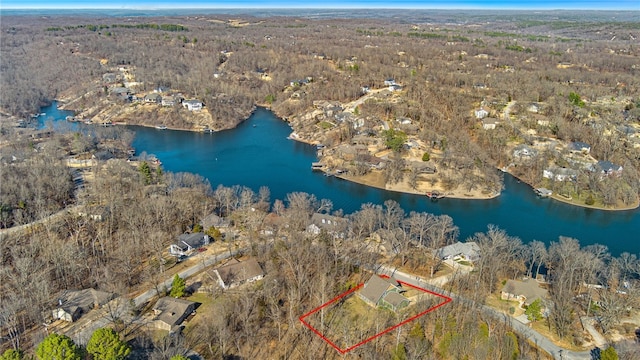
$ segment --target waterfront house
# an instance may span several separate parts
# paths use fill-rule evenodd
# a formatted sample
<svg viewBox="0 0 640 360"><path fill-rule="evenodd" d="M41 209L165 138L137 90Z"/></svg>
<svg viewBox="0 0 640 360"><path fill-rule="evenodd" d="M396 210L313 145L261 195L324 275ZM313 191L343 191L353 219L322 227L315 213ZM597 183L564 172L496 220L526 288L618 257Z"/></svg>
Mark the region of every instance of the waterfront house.
<svg viewBox="0 0 640 360"><path fill-rule="evenodd" d="M521 281L517 280L507 280L501 291L501 300L514 300L519 302L520 307L527 306L539 299L542 301L546 299L548 294L547 290L540 287L537 281L533 279L526 279Z"/></svg>
<svg viewBox="0 0 640 360"><path fill-rule="evenodd" d="M217 276L219 285L224 289L232 288L247 283L254 282L260 280L264 277L264 273L260 265L255 258L251 258L245 261L239 261L236 259L232 259L229 263L214 270L214 271Z"/></svg>
<svg viewBox="0 0 640 360"><path fill-rule="evenodd" d="M622 166L613 163L609 161L604 161L600 160L595 165L591 166L591 171L598 172L604 177L613 175L618 176L622 174L623 168Z"/></svg>
<svg viewBox="0 0 640 360"><path fill-rule="evenodd" d="M557 181L576 181L578 173L576 170L567 168L559 168L550 168L543 170L543 177L549 179Z"/></svg>
<svg viewBox="0 0 640 360"><path fill-rule="evenodd" d="M173 96L164 96L166 97L162 97L161 104L163 106L165 106L170 107L175 105L175 100Z"/></svg>
<svg viewBox="0 0 640 360"><path fill-rule="evenodd" d="M171 332L177 332L184 321L187 317L195 312L196 303L182 299L180 299L169 297L162 297L157 301L152 310L156 316L153 323L155 327L164 330Z"/></svg>
<svg viewBox="0 0 640 360"><path fill-rule="evenodd" d="M472 262L479 260L480 256L480 249L476 242L472 242L458 242L435 250L435 255L441 259L446 260L450 259L457 260L459 259Z"/></svg>
<svg viewBox="0 0 640 360"><path fill-rule="evenodd" d="M392 277L388 278L383 278L374 274L364 285L362 289L358 292L358 296L368 304L374 307L379 307L388 308L394 311L409 305L409 299L402 295L403 290L401 285L397 280Z"/></svg>
<svg viewBox="0 0 640 360"><path fill-rule="evenodd" d="M152 91L155 93L165 93L170 91L170 88L168 87L162 86L158 86Z"/></svg>
<svg viewBox="0 0 640 360"><path fill-rule="evenodd" d="M585 154L589 154L590 150L591 150L591 146L586 143L577 141L569 143L567 147L569 151L574 152L582 153Z"/></svg>
<svg viewBox="0 0 640 360"><path fill-rule="evenodd" d="M96 290L91 288L76 291L66 290L57 298L57 307L52 311L53 318L69 322L73 322L80 318L84 314L88 313L90 310L101 307L110 301L115 298L115 294Z"/></svg>
<svg viewBox="0 0 640 360"><path fill-rule="evenodd" d="M156 93L151 93L153 94L148 94L144 96L144 102L147 103L152 103L157 104L161 103L162 99L162 96Z"/></svg>
<svg viewBox="0 0 640 360"><path fill-rule="evenodd" d="M197 100L186 100L182 102L183 107L187 108L190 111L198 111L202 109L203 107L203 105L201 101Z"/></svg>
<svg viewBox="0 0 640 360"><path fill-rule="evenodd" d="M531 158L536 156L538 152L534 149L530 147L525 144L519 144L513 151L513 156L516 158L521 158L519 159L527 158Z"/></svg>

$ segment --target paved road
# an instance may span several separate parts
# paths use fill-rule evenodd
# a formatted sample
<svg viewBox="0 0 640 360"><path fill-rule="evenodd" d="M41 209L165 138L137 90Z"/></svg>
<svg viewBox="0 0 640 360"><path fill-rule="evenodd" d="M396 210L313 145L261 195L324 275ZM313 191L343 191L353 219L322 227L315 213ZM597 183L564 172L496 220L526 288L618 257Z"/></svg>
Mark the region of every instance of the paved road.
<svg viewBox="0 0 640 360"><path fill-rule="evenodd" d="M229 258L241 252L246 249L240 249L212 256L206 256L202 254L199 254L193 257L199 261L194 265L178 273L181 278L185 279L203 270L207 267ZM156 289L151 289L132 299L137 307L145 303L155 296L158 295ZM173 280L173 276L159 285L159 288L165 288L169 291Z"/></svg>
<svg viewBox="0 0 640 360"><path fill-rule="evenodd" d="M383 274L391 276L392 275L398 280L436 292L446 295L457 301L465 302L478 308L486 315L503 321L515 331L523 337L529 339L534 345L543 350L558 360L591 360L591 356L589 351L579 352L571 351L561 348L553 343L547 338L531 328L507 315L500 312L488 306L476 304L472 301L456 294L430 284L427 280L415 275L405 273L381 265L378 271Z"/></svg>
<svg viewBox="0 0 640 360"><path fill-rule="evenodd" d="M44 223L53 221L62 216L68 213L77 213L82 206L75 205L70 207L63 209L53 214L46 217L30 223L18 226L16 226L4 229L0 229L0 237L22 231L26 231L30 228Z"/></svg>
<svg viewBox="0 0 640 360"><path fill-rule="evenodd" d="M131 301L123 296L116 298L101 308L91 311L83 316L73 324L69 324L60 331L68 336L78 344L86 344L95 330L108 326L116 317L128 324L135 324L142 325L146 320L139 316L135 318L130 310ZM247 249L240 249L215 255L207 255L203 253L199 253L193 257L198 263L178 273L181 278L185 279L192 276L210 266L237 254ZM154 297L158 295L157 291L153 288L139 295L132 299L136 307L143 305ZM170 289L173 281L173 275L158 286L159 289Z"/></svg>

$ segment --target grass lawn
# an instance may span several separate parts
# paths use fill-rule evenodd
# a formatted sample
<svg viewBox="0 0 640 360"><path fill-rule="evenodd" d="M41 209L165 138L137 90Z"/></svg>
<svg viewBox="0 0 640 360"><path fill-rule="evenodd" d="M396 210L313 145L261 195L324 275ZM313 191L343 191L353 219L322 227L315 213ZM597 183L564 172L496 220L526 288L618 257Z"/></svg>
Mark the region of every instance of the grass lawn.
<svg viewBox="0 0 640 360"><path fill-rule="evenodd" d="M319 311L308 318L307 321L316 329L338 346L344 349L356 344L374 335L399 322L395 313L390 310L375 308L366 303L356 295L352 294L343 301L339 301L324 309L324 321L322 321L323 314L323 310Z"/></svg>

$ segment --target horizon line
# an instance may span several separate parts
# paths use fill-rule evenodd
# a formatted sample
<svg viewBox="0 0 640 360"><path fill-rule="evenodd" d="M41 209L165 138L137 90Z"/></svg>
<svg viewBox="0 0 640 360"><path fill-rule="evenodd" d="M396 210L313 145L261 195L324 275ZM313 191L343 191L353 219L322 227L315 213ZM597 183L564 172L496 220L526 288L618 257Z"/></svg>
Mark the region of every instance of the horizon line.
<svg viewBox="0 0 640 360"><path fill-rule="evenodd" d="M404 6L343 6L321 7L307 6L303 5L297 6L223 6L166 6L136 7L110 6L80 7L60 6L44 7L40 6L26 7L0 6L0 11L5 10L110 10L143 10L147 11L168 10L198 10L202 9L211 10L232 10L236 9L240 10L257 9L264 10L275 9L280 10L293 9L297 10L301 9L314 10L335 10L358 9L365 10L369 9L402 10L493 10L526 11L560 11L564 10L569 11L629 11L640 12L640 8L552 8L502 7L482 6L444 7L432 6L428 7Z"/></svg>

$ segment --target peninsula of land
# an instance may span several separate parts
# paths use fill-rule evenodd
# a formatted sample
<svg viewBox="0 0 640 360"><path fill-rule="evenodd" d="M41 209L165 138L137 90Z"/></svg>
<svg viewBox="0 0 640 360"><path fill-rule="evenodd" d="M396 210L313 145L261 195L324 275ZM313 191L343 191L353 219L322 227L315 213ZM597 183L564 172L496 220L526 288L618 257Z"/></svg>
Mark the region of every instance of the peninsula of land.
<svg viewBox="0 0 640 360"><path fill-rule="evenodd" d="M208 132L231 129L249 116L257 104L266 106L292 126L291 139L317 145L319 158L310 168L370 186L402 192L471 199L487 199L500 195L502 181L499 169L509 172L534 188L542 188L573 205L615 210L637 208L640 185L640 100L634 59L639 57L632 43L635 36L625 23L598 23L557 28L544 21L533 24L524 21L511 23L427 22L403 23L378 19L356 24L348 20L314 20L299 18L232 18L215 15L195 18L149 19L134 26L106 19L50 18L38 23L4 21L12 38L28 33L54 63L41 63L35 52L27 65L13 60L23 57L22 50L7 47L5 63L17 71L30 71L34 83L49 83L44 70L64 75L46 92L34 93L32 84L21 83L17 77L3 78L3 89L24 89L3 95L1 107L21 126L45 99L59 98L63 109L75 110L76 116L69 120L103 125L124 124ZM601 35L604 28L617 34L612 38ZM587 25L596 30L586 33L580 30ZM30 94L17 99L16 93Z"/></svg>

